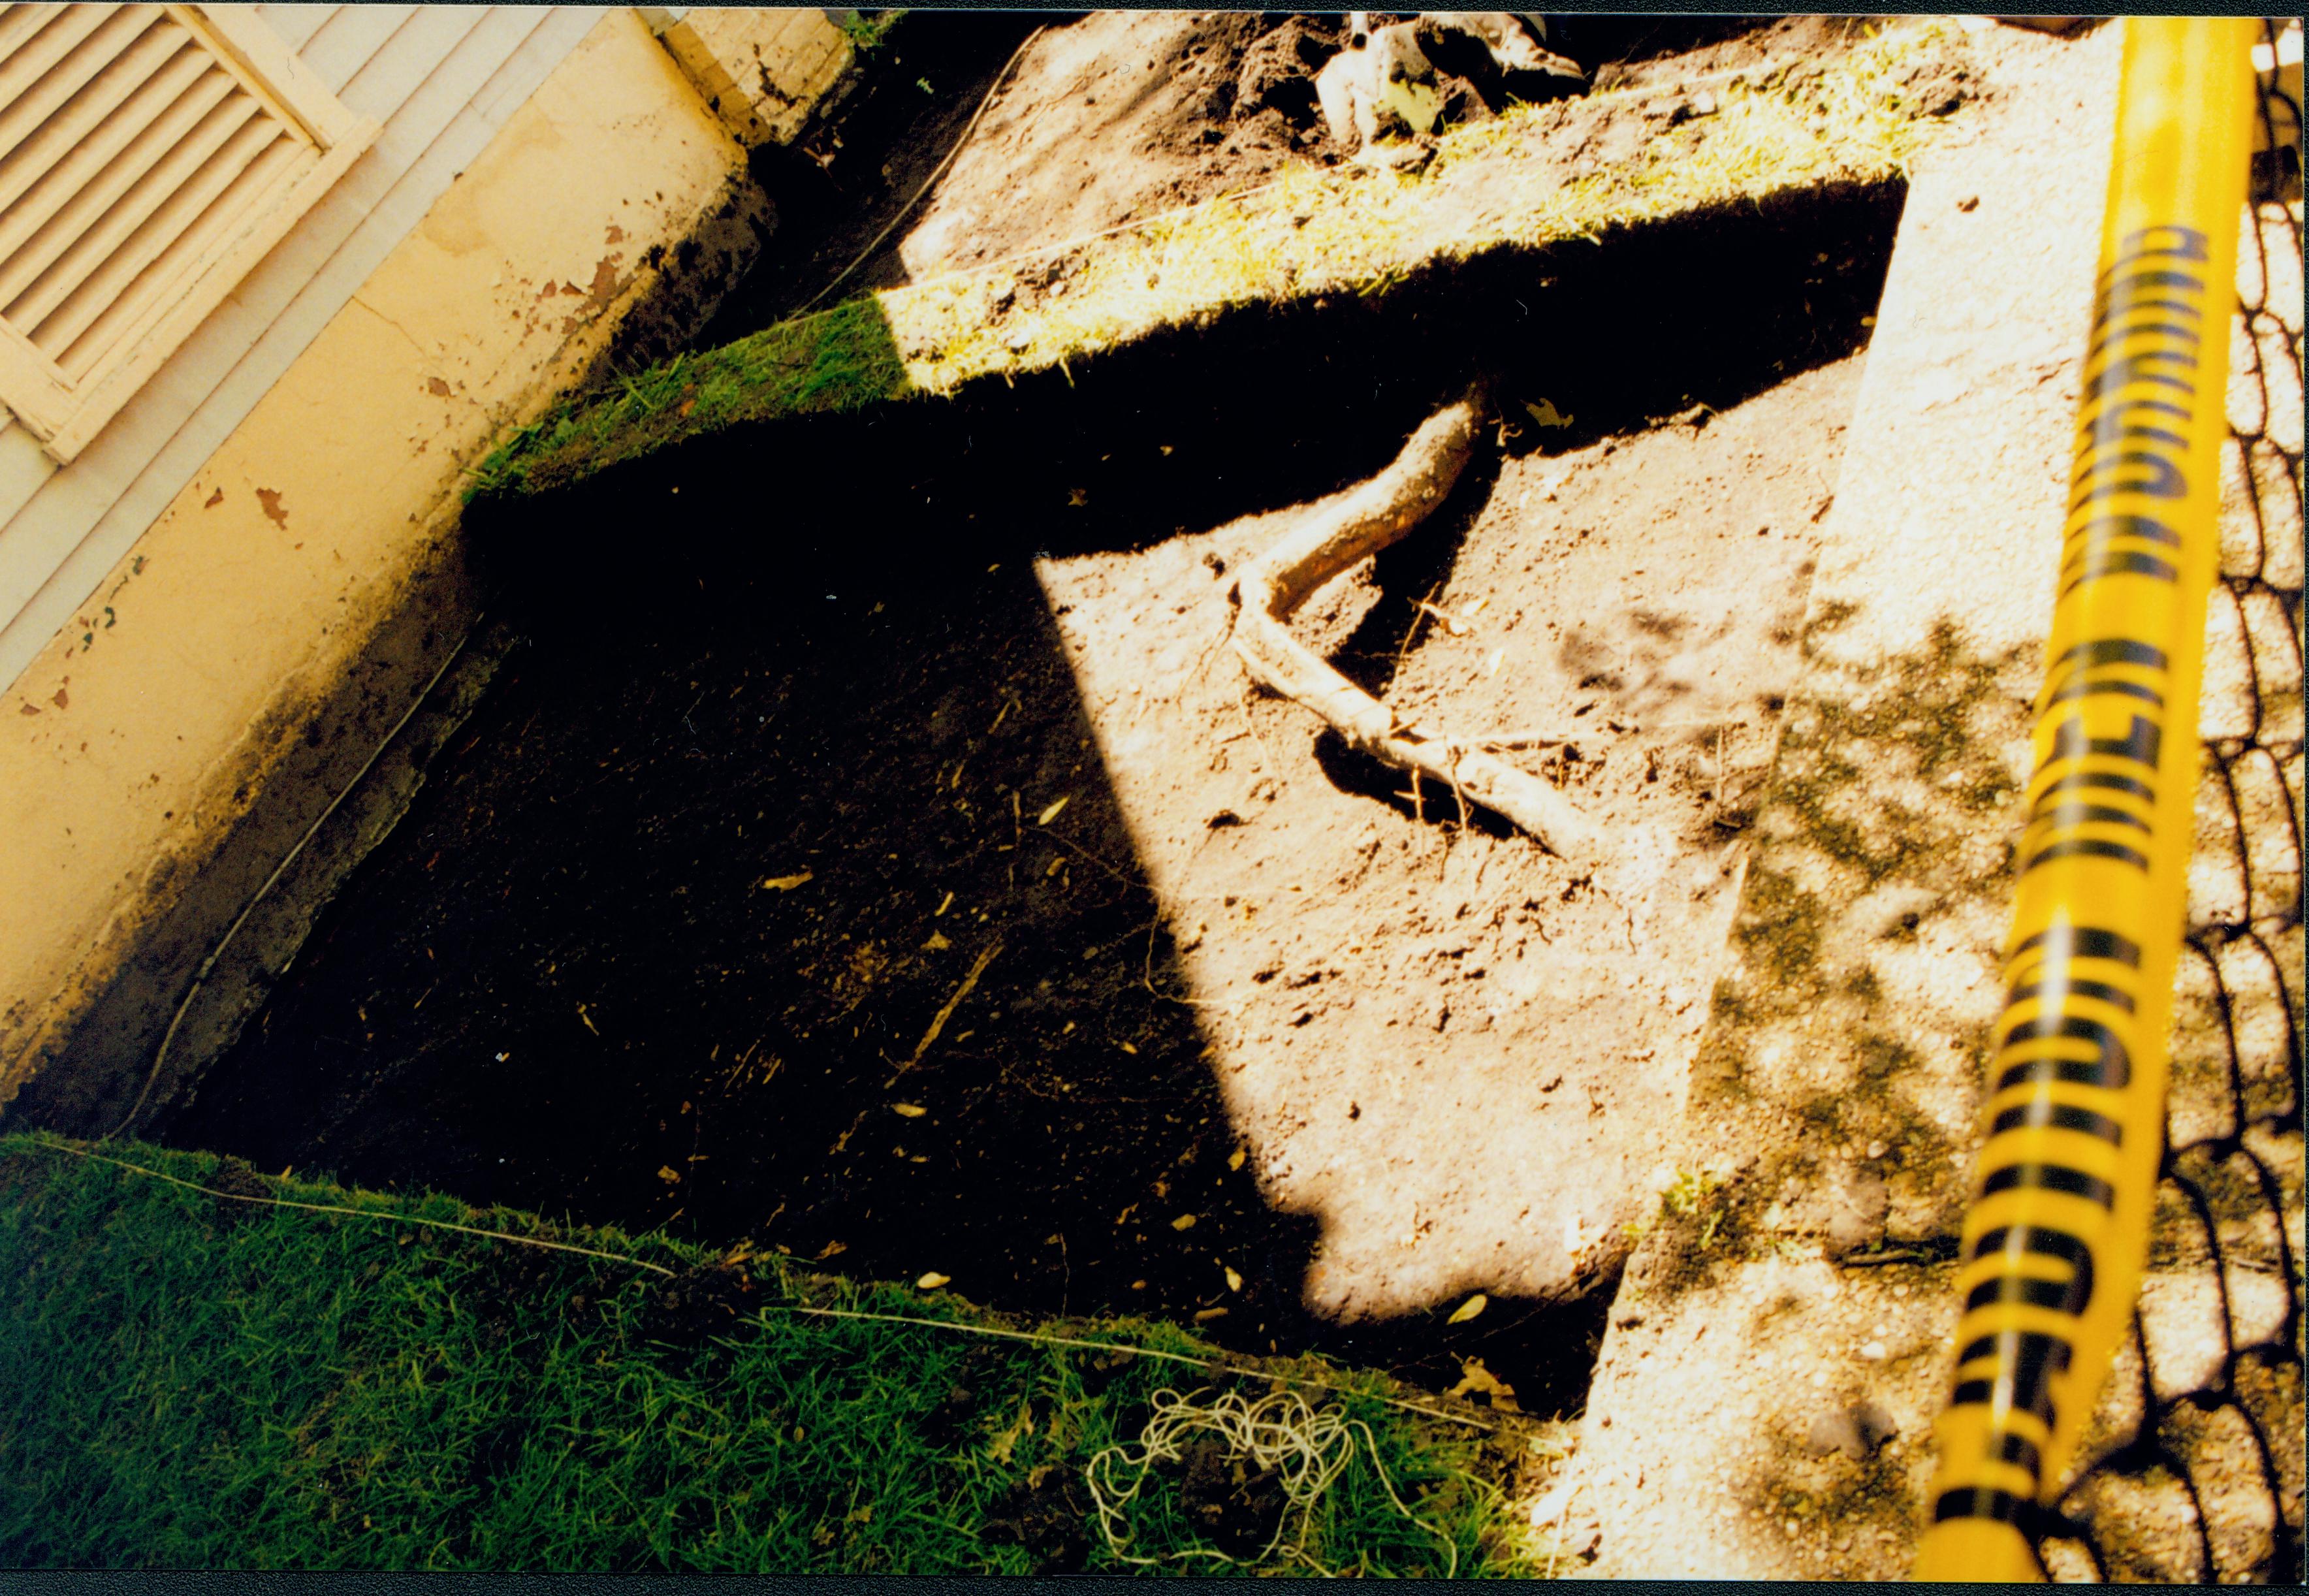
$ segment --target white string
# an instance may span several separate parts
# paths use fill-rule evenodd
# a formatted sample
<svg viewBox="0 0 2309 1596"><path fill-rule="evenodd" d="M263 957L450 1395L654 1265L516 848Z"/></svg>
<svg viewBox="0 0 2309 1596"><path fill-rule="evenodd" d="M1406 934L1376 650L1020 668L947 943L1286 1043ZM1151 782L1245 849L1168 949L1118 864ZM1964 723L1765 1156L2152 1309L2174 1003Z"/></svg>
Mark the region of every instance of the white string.
<svg viewBox="0 0 2309 1596"><path fill-rule="evenodd" d="M1241 1566L1263 1562L1280 1548L1296 1509L1296 1531L1287 1554L1327 1577L1337 1574L1305 1550L1314 1505L1353 1461L1357 1431L1390 1501L1401 1516L1441 1541L1449 1558L1446 1578L1457 1576L1457 1548L1451 1538L1412 1511L1397 1493L1380 1460L1373 1432L1362 1420L1345 1418L1337 1407L1317 1411L1295 1391L1274 1392L1254 1402L1234 1391L1206 1401L1207 1387L1184 1396L1167 1386L1153 1393L1151 1415L1137 1441L1112 1444L1094 1455L1084 1472L1109 1550L1118 1560L1142 1567L1202 1556ZM1267 1544L1250 1558L1239 1558L1209 1546L1143 1557L1124 1549L1131 1536L1123 1510L1138 1497L1154 1466L1180 1460L1182 1440L1198 1432L1215 1435L1225 1443L1227 1462L1246 1461L1258 1470L1276 1471L1286 1505ZM1117 1477L1117 1470L1129 1470L1126 1486Z"/></svg>
<svg viewBox="0 0 2309 1596"><path fill-rule="evenodd" d="M572 1253L627 1264L672 1279L678 1271L641 1258L502 1231L487 1230L389 1210L369 1210L298 1201L270 1196L229 1192L72 1145L44 1133L36 1133L33 1146L105 1164L211 1196L242 1202L445 1229L524 1245ZM782 1312L808 1316L905 1324L950 1332L1143 1357L1187 1364L1207 1373L1247 1378L1275 1378L1269 1370L1230 1366L1222 1358L1196 1357L1121 1341L1102 1340L909 1315L783 1303L765 1305L758 1313ZM1366 1392L1302 1373L1285 1376L1299 1383L1348 1394L1358 1394L1399 1410L1495 1433L1500 1427L1466 1415Z"/></svg>

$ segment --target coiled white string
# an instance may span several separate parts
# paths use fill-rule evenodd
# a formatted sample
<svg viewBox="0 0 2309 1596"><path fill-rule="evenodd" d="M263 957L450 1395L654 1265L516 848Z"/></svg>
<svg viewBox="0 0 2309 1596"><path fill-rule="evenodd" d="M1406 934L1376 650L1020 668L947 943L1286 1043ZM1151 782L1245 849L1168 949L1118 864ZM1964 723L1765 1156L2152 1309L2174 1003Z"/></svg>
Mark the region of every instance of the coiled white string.
<svg viewBox="0 0 2309 1596"><path fill-rule="evenodd" d="M1382 1464L1372 1431L1361 1419L1347 1418L1336 1406L1317 1411L1295 1391L1275 1392L1252 1402L1237 1391L1209 1400L1209 1387L1184 1395L1167 1386L1153 1393L1152 1412L1137 1442L1118 1443L1094 1454L1084 1471L1108 1548L1120 1561L1143 1566L1200 1557L1241 1565L1261 1563L1276 1552L1297 1520L1287 1555L1325 1575L1336 1574L1305 1550L1313 1506L1353 1461L1358 1433L1388 1498L1401 1516L1441 1541L1449 1560L1446 1577L1457 1576L1457 1549L1452 1539L1413 1512L1400 1497ZM1250 1559L1203 1546L1156 1555L1138 1555L1125 1549L1131 1536L1124 1510L1139 1496L1154 1465L1180 1460L1184 1440L1198 1432L1215 1435L1226 1444L1228 1461L1245 1460L1257 1469L1276 1470L1287 1505L1267 1545Z"/></svg>

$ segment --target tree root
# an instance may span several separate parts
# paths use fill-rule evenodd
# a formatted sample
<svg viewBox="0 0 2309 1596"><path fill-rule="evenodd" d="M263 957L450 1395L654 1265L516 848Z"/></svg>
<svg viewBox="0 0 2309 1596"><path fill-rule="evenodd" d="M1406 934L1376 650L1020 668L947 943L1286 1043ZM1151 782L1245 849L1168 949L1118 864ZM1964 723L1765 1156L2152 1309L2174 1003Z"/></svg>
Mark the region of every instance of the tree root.
<svg viewBox="0 0 2309 1596"><path fill-rule="evenodd" d="M1322 584L1401 539L1441 504L1453 489L1480 435L1483 407L1481 391L1472 392L1422 425L1393 463L1328 510L1308 517L1268 551L1242 568L1233 592L1240 609L1232 643L1252 676L1267 687L1313 711L1357 749L1391 764L1445 783L1458 795L1500 814L1561 857L1587 861L1599 852L1596 828L1552 785L1484 751L1482 739L1454 738L1402 722L1390 709L1360 690L1289 632L1286 620Z"/></svg>

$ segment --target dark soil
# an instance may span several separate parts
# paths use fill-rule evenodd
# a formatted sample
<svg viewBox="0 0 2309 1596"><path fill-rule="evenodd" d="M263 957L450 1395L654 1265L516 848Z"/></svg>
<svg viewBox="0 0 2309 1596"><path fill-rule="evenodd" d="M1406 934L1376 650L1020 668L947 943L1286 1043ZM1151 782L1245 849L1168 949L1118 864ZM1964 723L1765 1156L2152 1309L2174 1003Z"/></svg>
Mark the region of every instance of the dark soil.
<svg viewBox="0 0 2309 1596"><path fill-rule="evenodd" d="M853 89L790 145L765 144L751 156L752 174L775 205L777 228L754 265L699 338L700 346L714 346L782 318L815 298L894 221L947 154L1018 45L1037 26L1065 25L1065 14L925 10L906 13L863 56ZM896 250L905 230L900 226L838 291L844 295L908 281Z"/></svg>
<svg viewBox="0 0 2309 1596"><path fill-rule="evenodd" d="M1582 372L1576 422L1551 449L1610 452L1611 436L1701 402L1724 411L1856 345L1876 295L1898 193L1831 194L1592 247L1439 274L1379 299L1253 315L999 393L724 438L473 523L510 607L533 631L398 828L342 894L239 1044L160 1128L162 1138L378 1185L424 1185L586 1220L737 1238L869 1278L946 1273L972 1299L1034 1314L1134 1311L1180 1319L1247 1351L1315 1345L1446 1386L1475 1355L1541 1414L1579 1401L1607 1293L1564 1305L1503 1288L1473 1323L1445 1327L1451 1303L1357 1317L1308 1300L1314 1217L1277 1210L1267 1132L1252 1137L1218 1080L1246 1040L1207 1026L1112 786L1038 551L1098 562L1172 546L1177 533L1309 499L1371 473L1434 403L1488 363L1502 394L1564 394L1562 373ZM1485 498L1541 439L1526 427L1433 533L1380 561L1388 603L1355 646L1394 654ZM1339 759L1293 778L1309 802L1344 792L1409 840L1441 837L1440 802L1417 820L1384 775ZM1436 1000L1409 975L1392 1002L1425 1013ZM1163 615L1221 589L1203 568ZM1681 291L1692 259L1709 261L1713 293ZM1230 812L1270 821L1273 791ZM1196 836L1229 823L1217 807L1194 811ZM1265 723L1304 749L1312 730Z"/></svg>
<svg viewBox="0 0 2309 1596"><path fill-rule="evenodd" d="M1083 1482L1071 1470L1037 1470L1042 1478L1021 1480L994 1505L981 1532L988 1541L1018 1544L1038 1560L1033 1573L1044 1576L1078 1572L1090 1551L1088 1522L1093 1507Z"/></svg>
<svg viewBox="0 0 2309 1596"><path fill-rule="evenodd" d="M255 1203L242 1199L266 1199L273 1196L273 1187L245 1159L229 1157L221 1160L219 1168L208 1183L213 1192L221 1193L212 1199L216 1223L227 1231L258 1211Z"/></svg>
<svg viewBox="0 0 2309 1596"><path fill-rule="evenodd" d="M712 1337L733 1334L739 1327L741 1317L756 1311L759 1289L742 1266L713 1264L686 1268L650 1290L640 1331L645 1340L664 1343L679 1350L693 1351Z"/></svg>
<svg viewBox="0 0 2309 1596"><path fill-rule="evenodd" d="M1222 1551L1239 1558L1255 1557L1272 1540L1289 1504L1277 1469L1254 1470L1244 1458L1231 1456L1228 1448L1217 1439L1206 1435L1184 1446L1178 1466L1178 1500L1180 1510L1199 1535Z"/></svg>

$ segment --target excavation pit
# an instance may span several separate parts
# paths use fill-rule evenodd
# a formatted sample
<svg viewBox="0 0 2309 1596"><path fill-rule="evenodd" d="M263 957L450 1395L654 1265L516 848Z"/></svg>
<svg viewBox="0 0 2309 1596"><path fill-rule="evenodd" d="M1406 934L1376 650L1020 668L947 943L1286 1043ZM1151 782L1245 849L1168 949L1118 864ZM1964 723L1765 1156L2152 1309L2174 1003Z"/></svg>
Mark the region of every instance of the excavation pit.
<svg viewBox="0 0 2309 1596"><path fill-rule="evenodd" d="M948 1276L950 1291L1021 1314L1169 1316L1246 1351L1319 1348L1461 1394L1547 1414L1578 1407L1628 1232L1650 1219L1739 880L1744 828L1794 678L1811 568L1902 192L1881 186L1820 189L1572 244L1438 266L1381 294L1249 308L1016 383L699 438L557 493L478 503L468 527L524 641L399 825L335 901L240 1038L156 1123L160 1139L343 1178L757 1245L875 1279ZM1405 715L1506 741L1629 847L1601 864L1568 865L1498 820L1342 747L1298 706L1255 695L1226 646L1228 572L1273 541L1298 507L1375 474L1423 418L1479 376L1489 382L1492 440L1431 522L1308 606L1298 632Z"/></svg>

